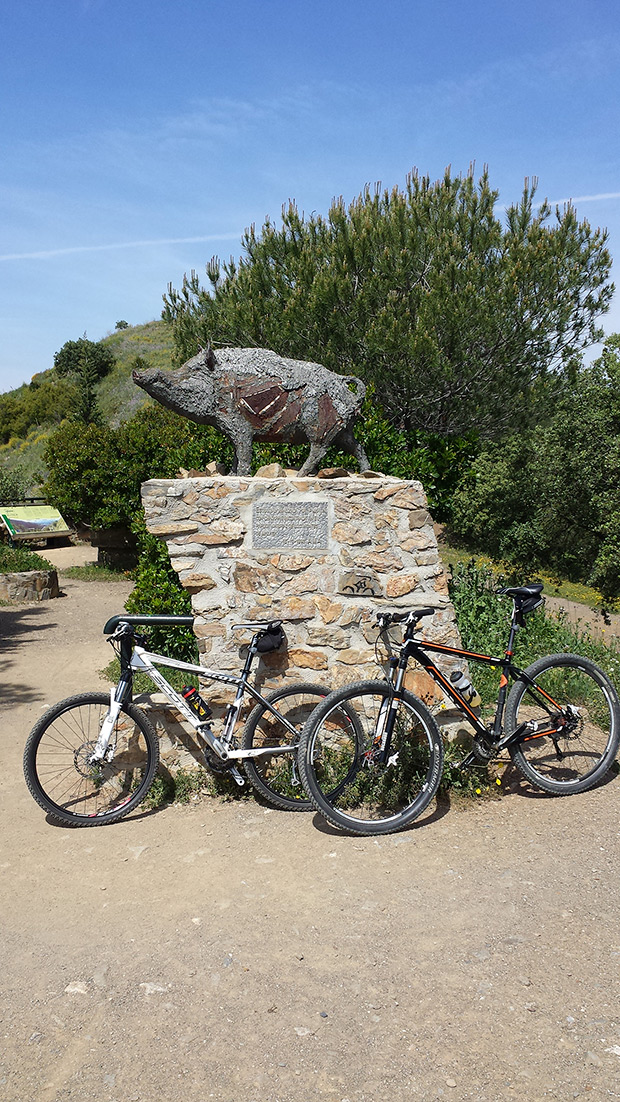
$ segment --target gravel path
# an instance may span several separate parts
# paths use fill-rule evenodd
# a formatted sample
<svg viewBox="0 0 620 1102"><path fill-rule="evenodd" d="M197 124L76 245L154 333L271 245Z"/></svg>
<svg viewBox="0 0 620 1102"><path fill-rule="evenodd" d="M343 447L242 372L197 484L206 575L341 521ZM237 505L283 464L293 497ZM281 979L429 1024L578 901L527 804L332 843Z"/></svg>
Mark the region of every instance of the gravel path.
<svg viewBox="0 0 620 1102"><path fill-rule="evenodd" d="M5 1102L209 1102L404 1102L448 1098L486 1102L620 1098L620 878L620 781L614 779L593 792L557 801L515 784L501 799L457 809L442 803L405 834L374 840L340 837L315 816L271 812L250 799L227 804L213 799L135 816L109 828L72 830L53 825L31 799L20 772L26 734L45 706L76 691L101 688L97 673L110 659L101 628L108 616L122 609L128 584L64 582L66 597L35 607L0 610L2 670L1 789L2 1037L0 1094Z"/></svg>

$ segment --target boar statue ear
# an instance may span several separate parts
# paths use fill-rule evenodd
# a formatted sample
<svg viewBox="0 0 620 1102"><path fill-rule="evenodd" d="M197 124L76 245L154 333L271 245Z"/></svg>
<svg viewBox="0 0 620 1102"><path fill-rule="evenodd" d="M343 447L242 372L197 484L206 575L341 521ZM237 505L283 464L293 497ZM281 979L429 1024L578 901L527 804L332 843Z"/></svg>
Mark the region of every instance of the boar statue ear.
<svg viewBox="0 0 620 1102"><path fill-rule="evenodd" d="M210 341L208 343L205 350L205 364L210 370L214 370L217 362L215 354L213 350Z"/></svg>

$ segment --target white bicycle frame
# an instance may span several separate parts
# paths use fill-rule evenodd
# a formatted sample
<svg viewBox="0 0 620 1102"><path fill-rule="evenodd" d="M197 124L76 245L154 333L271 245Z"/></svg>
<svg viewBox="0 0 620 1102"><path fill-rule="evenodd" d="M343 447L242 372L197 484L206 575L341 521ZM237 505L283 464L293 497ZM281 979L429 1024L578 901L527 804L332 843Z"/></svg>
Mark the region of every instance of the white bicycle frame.
<svg viewBox="0 0 620 1102"><path fill-rule="evenodd" d="M135 642L130 663L130 670L144 672L169 701L204 739L221 760L240 760L268 755L273 756L295 753L296 747L295 741L284 746L250 749L231 749L232 738L246 690L287 728L296 740L298 735L297 729L248 682L246 673L239 675L231 675L148 651ZM183 671L208 680L216 681L237 686L236 699L227 707L221 739L217 738L211 730L209 723L201 720L189 706L184 698L169 683L154 663ZM120 682L110 692L110 708L102 725L91 759L91 763L113 760L114 747L110 747L112 733L122 706L125 684L122 676ZM231 766L231 771L238 784L245 784L244 778Z"/></svg>

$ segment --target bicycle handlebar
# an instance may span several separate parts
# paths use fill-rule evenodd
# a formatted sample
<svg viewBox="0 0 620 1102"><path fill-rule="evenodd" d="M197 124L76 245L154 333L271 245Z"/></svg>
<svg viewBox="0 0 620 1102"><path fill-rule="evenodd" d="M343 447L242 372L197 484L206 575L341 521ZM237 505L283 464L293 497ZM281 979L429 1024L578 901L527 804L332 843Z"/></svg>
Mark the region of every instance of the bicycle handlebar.
<svg viewBox="0 0 620 1102"><path fill-rule="evenodd" d="M414 622L426 616L433 615L437 609L430 607L410 610L400 613L388 611L382 612L377 614L377 620L384 623L386 627L390 624L403 623L411 618Z"/></svg>
<svg viewBox="0 0 620 1102"><path fill-rule="evenodd" d="M121 615L112 616L104 625L103 633L107 635L114 632L120 623L126 623L131 625L176 626L193 626L195 616L189 615Z"/></svg>

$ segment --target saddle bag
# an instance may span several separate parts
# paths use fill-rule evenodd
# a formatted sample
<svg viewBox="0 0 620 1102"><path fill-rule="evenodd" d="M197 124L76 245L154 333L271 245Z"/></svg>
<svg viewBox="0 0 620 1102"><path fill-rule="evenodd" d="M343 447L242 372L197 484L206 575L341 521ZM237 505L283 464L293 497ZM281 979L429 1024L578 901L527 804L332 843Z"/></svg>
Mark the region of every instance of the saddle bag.
<svg viewBox="0 0 620 1102"><path fill-rule="evenodd" d="M286 637L280 621L267 623L265 630L260 632L256 640L255 645L257 652L263 654L278 650L284 642Z"/></svg>

